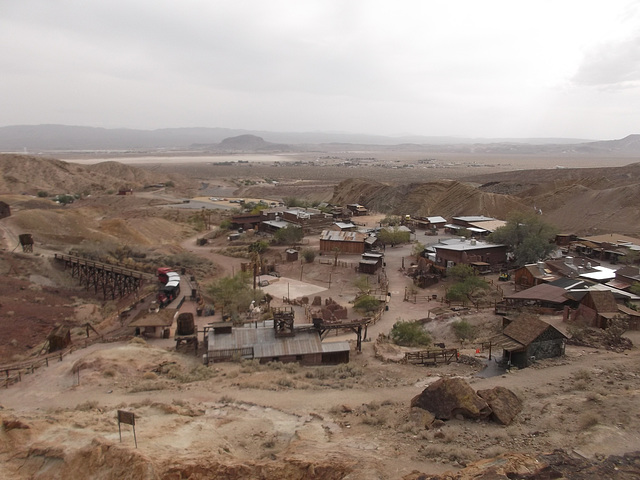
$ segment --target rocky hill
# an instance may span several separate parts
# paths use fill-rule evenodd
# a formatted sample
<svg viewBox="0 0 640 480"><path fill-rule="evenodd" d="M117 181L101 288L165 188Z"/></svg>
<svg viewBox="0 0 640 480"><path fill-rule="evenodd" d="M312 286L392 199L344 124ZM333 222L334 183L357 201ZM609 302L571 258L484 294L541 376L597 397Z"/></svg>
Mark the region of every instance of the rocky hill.
<svg viewBox="0 0 640 480"><path fill-rule="evenodd" d="M266 141L261 137L255 135L245 134L237 136L226 138L217 144L202 144L192 145L193 148L201 149L223 151L264 152L287 151L291 150L290 146L283 144L278 144Z"/></svg>
<svg viewBox="0 0 640 480"><path fill-rule="evenodd" d="M396 186L366 180L350 179L342 182L335 188L332 204L361 203L374 210L392 214L437 215L448 217L455 215L484 215L504 219L510 211L535 209L542 212L543 218L564 233L591 234L615 232L636 236L640 234L640 163L623 167L516 171L468 178L469 182L443 181Z"/></svg>
<svg viewBox="0 0 640 480"><path fill-rule="evenodd" d="M336 204L355 203L360 203L376 211L401 215L410 214L423 216L432 215L452 216L457 215L474 215L479 214L504 218L509 211L527 208L517 197L484 192L471 185L455 181L439 181L426 183L395 186L391 186L380 183L356 179L349 179L340 183L336 188L331 202Z"/></svg>
<svg viewBox="0 0 640 480"><path fill-rule="evenodd" d="M0 192L4 194L11 194L24 193L34 195L41 191L51 194L70 194L83 193L87 194L101 192L116 191L122 188L140 189L147 185L168 181L167 176L158 174L112 161L91 165L81 165L54 159L24 155L10 154L0 154Z"/></svg>

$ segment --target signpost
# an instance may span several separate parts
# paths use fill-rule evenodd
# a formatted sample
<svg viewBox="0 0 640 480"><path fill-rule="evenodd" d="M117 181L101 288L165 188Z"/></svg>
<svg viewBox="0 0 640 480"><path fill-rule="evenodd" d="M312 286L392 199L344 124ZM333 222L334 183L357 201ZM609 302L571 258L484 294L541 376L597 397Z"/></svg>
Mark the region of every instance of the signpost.
<svg viewBox="0 0 640 480"><path fill-rule="evenodd" d="M128 424L133 427L134 441L137 449L137 442L135 430L135 415L133 412L129 412L121 410L117 410L117 415L120 441L122 443L121 428L121 424Z"/></svg>

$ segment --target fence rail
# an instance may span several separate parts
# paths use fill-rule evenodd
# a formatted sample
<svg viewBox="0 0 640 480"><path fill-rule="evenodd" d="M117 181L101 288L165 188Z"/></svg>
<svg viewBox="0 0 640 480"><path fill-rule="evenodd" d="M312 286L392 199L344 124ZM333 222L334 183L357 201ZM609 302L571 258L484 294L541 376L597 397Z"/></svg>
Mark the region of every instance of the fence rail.
<svg viewBox="0 0 640 480"><path fill-rule="evenodd" d="M431 350L425 350L413 352L407 352L405 355L405 362L413 364L429 365L448 364L458 360L458 349L433 349Z"/></svg>
<svg viewBox="0 0 640 480"><path fill-rule="evenodd" d="M254 358L254 351L253 347L244 347L240 348L235 348L215 350L209 350L207 357L207 363L212 363L232 360L235 358L243 358L245 357Z"/></svg>
<svg viewBox="0 0 640 480"><path fill-rule="evenodd" d="M87 338L67 348L45 356L38 357L28 361L12 364L0 366L0 375L4 375L0 380L0 388L7 388L12 385L21 381L24 375L31 374L41 367L48 367L51 362L56 361L62 361L64 356L68 355L79 349L85 348L95 343L108 341L110 342L122 340L119 338L115 338L105 339L104 335L100 335L92 338Z"/></svg>

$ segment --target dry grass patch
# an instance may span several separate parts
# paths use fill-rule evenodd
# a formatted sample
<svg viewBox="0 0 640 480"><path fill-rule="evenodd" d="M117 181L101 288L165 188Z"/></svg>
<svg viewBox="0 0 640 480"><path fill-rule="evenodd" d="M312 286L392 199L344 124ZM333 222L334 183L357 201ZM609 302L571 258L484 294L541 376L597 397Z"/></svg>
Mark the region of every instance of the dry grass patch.
<svg viewBox="0 0 640 480"><path fill-rule="evenodd" d="M602 418L600 414L596 412L586 412L580 415L578 423L580 430L586 430L590 429L594 427L602 422Z"/></svg>

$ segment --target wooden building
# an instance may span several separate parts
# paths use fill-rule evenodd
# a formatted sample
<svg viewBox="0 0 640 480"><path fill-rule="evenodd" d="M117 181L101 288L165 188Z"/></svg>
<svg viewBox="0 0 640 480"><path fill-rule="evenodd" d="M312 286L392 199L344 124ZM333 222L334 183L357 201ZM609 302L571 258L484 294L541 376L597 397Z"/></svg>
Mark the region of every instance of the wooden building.
<svg viewBox="0 0 640 480"><path fill-rule="evenodd" d="M584 326L600 328L607 328L612 320L616 318L620 318L625 320L629 320L629 315L620 310L620 305L618 304L612 291L608 290L590 290L584 296L576 310L567 309L564 314L563 319L565 322L574 323Z"/></svg>
<svg viewBox="0 0 640 480"><path fill-rule="evenodd" d="M431 246L435 252L435 263L439 266L448 268L460 263L469 265L475 262L480 262L487 263L491 270L496 270L507 261L507 245L494 244L473 239L469 240L462 238L456 239L446 240Z"/></svg>
<svg viewBox="0 0 640 480"><path fill-rule="evenodd" d="M48 353L52 353L58 351L63 350L69 346L71 343L70 327L64 325L60 325L51 332L47 338L48 344Z"/></svg>
<svg viewBox="0 0 640 480"><path fill-rule="evenodd" d="M527 309L534 310L538 313L553 314L563 311L565 306L570 306L576 303L570 297L566 295L567 292L564 288L548 284L540 284L530 288L504 297L503 305L509 310Z"/></svg>
<svg viewBox="0 0 640 480"><path fill-rule="evenodd" d="M282 220L293 224L302 228L305 235L319 233L325 229L329 228L333 224L334 220L332 214L326 214L317 209L308 209L294 208L285 210L282 214Z"/></svg>
<svg viewBox="0 0 640 480"><path fill-rule="evenodd" d="M338 252L344 254L361 254L365 252L365 243L366 235L360 232L324 230L321 234L320 239L320 251L327 253Z"/></svg>
<svg viewBox="0 0 640 480"><path fill-rule="evenodd" d="M362 205L355 203L357 204L349 204L347 205L347 209L349 209L353 216L361 216L366 215L368 214L368 210Z"/></svg>
<svg viewBox="0 0 640 480"><path fill-rule="evenodd" d="M528 264L515 270L513 274L514 282L517 289L526 289L541 284L550 282L559 279L558 275L553 274L552 270L549 269L544 262L539 262L534 264Z"/></svg>
<svg viewBox="0 0 640 480"><path fill-rule="evenodd" d="M5 202L0 201L0 219L8 217L11 215L11 210L9 205Z"/></svg>
<svg viewBox="0 0 640 480"><path fill-rule="evenodd" d="M264 219L261 213L255 214L247 213L249 214L241 214L232 216L231 221L231 229L237 229L242 228L246 230L251 229L257 229L260 224Z"/></svg>
<svg viewBox="0 0 640 480"><path fill-rule="evenodd" d="M231 332L209 329L207 340L208 346L208 362L213 363L223 361L229 361L237 358L252 359L259 359L260 363L275 361L286 363L291 362L297 362L303 365L318 365L326 363L347 363L349 359L350 345L347 341L323 343L317 330L313 329L300 330L293 328L290 335L278 335L276 328L268 327L257 327L249 328L232 328Z"/></svg>
<svg viewBox="0 0 640 480"><path fill-rule="evenodd" d="M524 368L541 359L558 357L564 355L567 336L551 325L535 317L514 320L504 317L502 334L492 337L491 344L503 348L503 360L507 365L519 368Z"/></svg>
<svg viewBox="0 0 640 480"><path fill-rule="evenodd" d="M286 261L288 262L292 262L297 261L299 257L299 253L298 250L289 248L285 251L286 255Z"/></svg>

